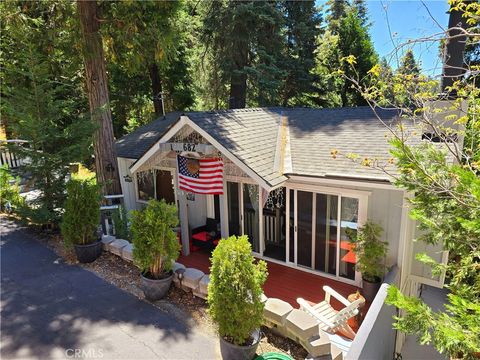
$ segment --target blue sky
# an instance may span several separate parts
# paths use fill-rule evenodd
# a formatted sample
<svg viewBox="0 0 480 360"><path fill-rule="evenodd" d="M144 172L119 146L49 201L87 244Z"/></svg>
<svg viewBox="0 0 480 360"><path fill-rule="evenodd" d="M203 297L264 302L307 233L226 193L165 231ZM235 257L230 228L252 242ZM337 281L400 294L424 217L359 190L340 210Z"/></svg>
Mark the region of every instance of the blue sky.
<svg viewBox="0 0 480 360"><path fill-rule="evenodd" d="M404 43L409 39L416 39L437 33L441 31L439 24L446 29L448 22L448 5L447 0L427 1L405 1L385 0L381 1L373 0L368 0L367 3L370 21L372 22L370 33L377 52L381 57L385 56L393 68L397 68L397 62L395 54L393 52L394 47L390 34L391 34L395 43ZM438 43L427 42L415 45L412 48L416 57L421 63L422 70L429 75L437 75L441 73L441 63L438 51ZM387 27L389 22L391 33ZM437 21L439 25L437 25L432 17ZM321 4L325 1L317 1ZM386 14L389 18L387 23ZM397 55L401 57L402 53Z"/></svg>

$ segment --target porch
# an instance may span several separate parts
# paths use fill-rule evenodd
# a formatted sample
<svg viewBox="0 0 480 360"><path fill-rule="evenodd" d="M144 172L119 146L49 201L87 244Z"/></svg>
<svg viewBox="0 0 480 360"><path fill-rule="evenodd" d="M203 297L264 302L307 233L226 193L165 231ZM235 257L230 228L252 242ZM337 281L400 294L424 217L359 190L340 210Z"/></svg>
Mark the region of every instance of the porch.
<svg viewBox="0 0 480 360"><path fill-rule="evenodd" d="M296 299L301 297L309 301L317 303L324 300L325 294L322 287L328 285L345 297L359 290L358 287L328 278L280 264L266 260L269 274L264 287L264 292L267 297L276 297L289 303L295 308L299 308ZM187 267L192 267L200 270L208 274L210 271L210 252L202 250L191 253L187 256L182 255L177 261ZM341 303L332 298L332 304L338 311L344 307Z"/></svg>

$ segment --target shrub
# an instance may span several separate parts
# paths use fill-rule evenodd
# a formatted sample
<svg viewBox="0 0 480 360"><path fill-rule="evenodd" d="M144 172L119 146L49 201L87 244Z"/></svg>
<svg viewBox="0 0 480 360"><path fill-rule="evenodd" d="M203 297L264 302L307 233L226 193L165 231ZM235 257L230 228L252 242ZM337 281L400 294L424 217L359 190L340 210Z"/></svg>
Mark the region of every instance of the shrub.
<svg viewBox="0 0 480 360"><path fill-rule="evenodd" d="M254 330L260 327L262 322L264 305L261 301L262 287L268 275L266 263L262 261L256 263L251 253L252 249L246 235L238 237L232 236L227 239L221 240L213 252L211 260L212 265L208 290L208 299L209 313L218 325L219 335L229 342L238 345L246 344Z"/></svg>
<svg viewBox="0 0 480 360"><path fill-rule="evenodd" d="M2 211L7 210L11 211L7 208L10 206L12 211L23 204L23 199L20 195L19 180L14 178L10 172L9 168L5 165L0 167L0 210Z"/></svg>
<svg viewBox="0 0 480 360"><path fill-rule="evenodd" d="M384 259L386 255L388 247L388 243L380 240L380 236L383 231L382 227L372 222L368 221L365 225L361 227L356 231L352 229L347 229L346 233L353 245L352 250L355 254L357 259L357 270L361 272L363 279L370 282L377 282L382 279L385 271Z"/></svg>
<svg viewBox="0 0 480 360"><path fill-rule="evenodd" d="M164 274L172 270L173 262L179 257L180 246L178 242L177 236L173 229L178 223L177 208L173 205L167 204L163 199L160 201L150 200L146 208L140 211L136 210L132 211L131 224L130 229L134 246L133 255L135 263L139 266L143 274L150 278L159 279Z"/></svg>
<svg viewBox="0 0 480 360"><path fill-rule="evenodd" d="M66 245L71 246L72 244L83 245L90 244L97 240L97 231L100 220L100 187L96 184L94 179L71 179L67 185L67 197L65 202L63 218L61 226L61 231Z"/></svg>
<svg viewBox="0 0 480 360"><path fill-rule="evenodd" d="M114 226L114 232L116 237L130 241L131 238L128 225L128 215L125 207L121 205L112 212L112 218Z"/></svg>

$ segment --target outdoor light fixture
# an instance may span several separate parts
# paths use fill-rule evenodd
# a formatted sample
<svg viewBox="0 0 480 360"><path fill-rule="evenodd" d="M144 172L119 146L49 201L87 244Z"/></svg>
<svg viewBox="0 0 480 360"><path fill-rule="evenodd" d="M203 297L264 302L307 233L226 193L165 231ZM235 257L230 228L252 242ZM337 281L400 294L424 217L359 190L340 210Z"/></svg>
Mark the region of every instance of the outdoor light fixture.
<svg viewBox="0 0 480 360"><path fill-rule="evenodd" d="M109 162L106 166L105 168L107 172L113 172L115 169L111 162Z"/></svg>
<svg viewBox="0 0 480 360"><path fill-rule="evenodd" d="M132 182L132 178L131 176L127 174L128 175L126 175L123 177L125 182L129 182L130 183Z"/></svg>

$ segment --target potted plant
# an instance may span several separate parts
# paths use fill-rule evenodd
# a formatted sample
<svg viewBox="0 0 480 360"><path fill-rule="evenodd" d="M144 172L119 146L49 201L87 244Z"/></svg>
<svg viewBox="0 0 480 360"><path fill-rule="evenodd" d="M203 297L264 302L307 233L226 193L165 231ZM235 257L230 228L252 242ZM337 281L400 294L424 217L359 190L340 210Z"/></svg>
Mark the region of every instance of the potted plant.
<svg viewBox="0 0 480 360"><path fill-rule="evenodd" d="M141 278L142 288L147 299L151 301L155 301L164 297L167 293L170 287L173 277L172 267L174 262L179 257L180 246L176 234L173 229L178 223L177 210L175 206L168 204L163 199L160 201L150 200L146 208L140 211L132 211L130 230L133 242L133 255L134 261L141 270Z"/></svg>
<svg viewBox="0 0 480 360"><path fill-rule="evenodd" d="M348 228L346 232L352 244L352 250L356 256L356 264L357 270L361 272L362 276L362 292L367 301L372 302L380 287L385 271L384 261L388 248L388 243L380 240L380 236L383 231L382 227L370 221L356 231Z"/></svg>
<svg viewBox="0 0 480 360"><path fill-rule="evenodd" d="M87 263L92 262L102 253L102 244L97 233L98 226L100 222L100 187L96 184L95 179L77 179L73 178L68 183L66 187L67 191L67 197L65 202L63 218L62 219L61 230L66 246L69 247L73 245L78 261L82 263Z"/></svg>
<svg viewBox="0 0 480 360"><path fill-rule="evenodd" d="M263 311L264 305L261 300L262 287L267 277L267 267L264 261L255 262L247 236L233 237L221 240L213 252L211 260L210 281L208 288L208 300L209 313L217 325L220 338L220 348L223 359L234 360L251 360L254 356L260 340L260 328L263 318Z"/></svg>

